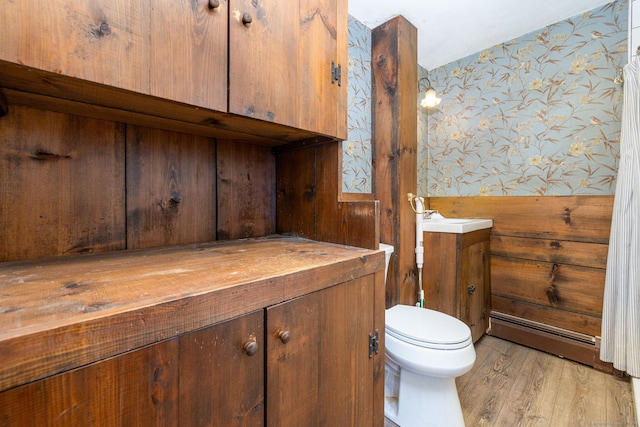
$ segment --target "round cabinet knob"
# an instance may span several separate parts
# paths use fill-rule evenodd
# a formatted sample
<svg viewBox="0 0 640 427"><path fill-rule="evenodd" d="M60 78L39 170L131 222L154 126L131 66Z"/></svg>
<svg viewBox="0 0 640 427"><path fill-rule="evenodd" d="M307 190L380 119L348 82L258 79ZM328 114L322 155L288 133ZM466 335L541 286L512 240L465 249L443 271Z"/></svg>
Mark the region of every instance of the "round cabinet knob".
<svg viewBox="0 0 640 427"><path fill-rule="evenodd" d="M244 12L242 15L242 24L247 27L251 24L252 20L252 16L247 12Z"/></svg>
<svg viewBox="0 0 640 427"><path fill-rule="evenodd" d="M256 354L258 350L258 346L257 341L253 340L245 343L243 347L245 352L248 356L252 356Z"/></svg>
<svg viewBox="0 0 640 427"><path fill-rule="evenodd" d="M291 335L289 331L279 331L277 335L277 336L281 341L281 342L285 344L289 342L290 341Z"/></svg>
<svg viewBox="0 0 640 427"><path fill-rule="evenodd" d="M220 5L220 0L209 0L208 3L209 10L210 9L215 9L219 7Z"/></svg>

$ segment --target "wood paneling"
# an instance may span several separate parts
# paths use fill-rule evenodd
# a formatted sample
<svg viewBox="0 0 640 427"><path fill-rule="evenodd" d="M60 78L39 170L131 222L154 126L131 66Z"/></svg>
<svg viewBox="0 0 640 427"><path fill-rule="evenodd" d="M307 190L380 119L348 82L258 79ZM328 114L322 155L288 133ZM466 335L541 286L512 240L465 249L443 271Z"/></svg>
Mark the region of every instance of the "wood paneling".
<svg viewBox="0 0 640 427"><path fill-rule="evenodd" d="M446 217L461 217L490 218L494 219L493 235L500 235L580 242L608 244L612 210L612 196L549 196L545 197L531 196L491 196L489 197L429 197L429 208L438 210Z"/></svg>
<svg viewBox="0 0 640 427"><path fill-rule="evenodd" d="M511 339L518 335L524 337L522 343L570 357L576 353L566 349L575 333L591 338L590 348L594 349L593 343L600 333L607 253L613 202L613 196L578 196L532 197L471 197L429 198L429 208L439 210L444 216L491 218L495 221L491 233L491 306L496 315L504 314L523 321L524 326L513 324L513 330L508 330L511 320L505 320L491 333ZM591 363L601 369L606 369L592 358ZM536 333L533 329L548 331L543 334ZM581 344L574 340L578 352ZM528 335L521 332L531 327Z"/></svg>
<svg viewBox="0 0 640 427"><path fill-rule="evenodd" d="M154 129L129 126L127 132L127 248L141 248L166 245L202 242L216 240L216 159L215 142L207 138L170 132Z"/></svg>
<svg viewBox="0 0 640 427"><path fill-rule="evenodd" d="M527 237L518 237L493 234L491 241L491 251L493 255L497 256L559 264L567 264L602 269L606 268L608 245L605 243L577 242L565 240L556 240Z"/></svg>
<svg viewBox="0 0 640 427"><path fill-rule="evenodd" d="M278 233L291 233L310 238L314 238L316 234L316 176L317 172L316 159L316 152L314 146L306 149L278 151L276 155L276 177L277 217L276 229Z"/></svg>
<svg viewBox="0 0 640 427"><path fill-rule="evenodd" d="M417 29L402 16L398 16L372 30L372 100L373 139L375 147L372 154L375 168L374 190L376 198L380 201L380 236L381 242L393 245L395 250L391 258L387 280L387 307L399 303L414 304L418 293L415 259L409 255L415 252L415 229L403 225L415 223L415 216L407 200L407 192L416 193L417 157L417 78Z"/></svg>
<svg viewBox="0 0 640 427"><path fill-rule="evenodd" d="M542 263L525 260L515 260L508 258L492 257L492 295L531 303L543 306L582 314L601 315L605 274L604 270L561 264Z"/></svg>
<svg viewBox="0 0 640 427"><path fill-rule="evenodd" d="M219 240L224 240L264 236L275 233L276 215L275 179L276 173L275 157L268 147L258 146L225 141L217 141L217 197L219 201L217 208L217 235Z"/></svg>
<svg viewBox="0 0 640 427"><path fill-rule="evenodd" d="M276 150L277 233L292 233L317 240L374 249L379 247L379 203L375 200L358 200L342 201L340 173L340 142L333 141L301 147L297 146Z"/></svg>
<svg viewBox="0 0 640 427"><path fill-rule="evenodd" d="M50 256L125 249L124 189L125 185L124 154L124 127L120 124L13 106L8 115L0 119L0 226L0 261L40 258Z"/></svg>

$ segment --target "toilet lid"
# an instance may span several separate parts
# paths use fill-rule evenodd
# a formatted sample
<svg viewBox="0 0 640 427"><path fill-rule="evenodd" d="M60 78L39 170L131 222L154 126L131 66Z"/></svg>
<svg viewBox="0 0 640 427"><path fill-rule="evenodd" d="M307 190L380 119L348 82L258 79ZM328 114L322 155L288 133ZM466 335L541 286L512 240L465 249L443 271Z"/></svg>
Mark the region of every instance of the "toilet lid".
<svg viewBox="0 0 640 427"><path fill-rule="evenodd" d="M472 344L471 332L468 326L458 319L440 312L415 306L397 305L386 310L385 331L398 339L408 343L422 347L436 349L446 349L450 350L462 348Z"/></svg>

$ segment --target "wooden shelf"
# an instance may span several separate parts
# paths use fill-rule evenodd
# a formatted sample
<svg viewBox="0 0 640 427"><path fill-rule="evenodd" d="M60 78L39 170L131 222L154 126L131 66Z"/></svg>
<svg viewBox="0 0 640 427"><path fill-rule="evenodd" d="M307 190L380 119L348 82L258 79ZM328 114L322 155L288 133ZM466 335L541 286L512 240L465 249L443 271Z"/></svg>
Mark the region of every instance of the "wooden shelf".
<svg viewBox="0 0 640 427"><path fill-rule="evenodd" d="M30 261L0 263L0 292L2 299L0 310L0 353L4 357L0 370L0 391L173 337L353 279L384 270L384 252L318 242L300 238L275 235L261 238L95 254Z"/></svg>

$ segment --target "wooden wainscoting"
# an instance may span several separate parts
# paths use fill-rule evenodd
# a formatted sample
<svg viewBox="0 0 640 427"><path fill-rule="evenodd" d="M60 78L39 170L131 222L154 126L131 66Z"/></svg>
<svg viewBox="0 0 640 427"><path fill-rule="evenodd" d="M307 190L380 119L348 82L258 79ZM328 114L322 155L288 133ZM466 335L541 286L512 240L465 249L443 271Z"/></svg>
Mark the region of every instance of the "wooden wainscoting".
<svg viewBox="0 0 640 427"><path fill-rule="evenodd" d="M557 196L539 197L527 196L523 197L438 197L429 199L429 209L438 209L445 217L463 217L492 218L495 224L491 232L491 327L490 334L555 354L607 371L612 371L611 365L599 361L599 341L607 255L613 200L613 196Z"/></svg>

